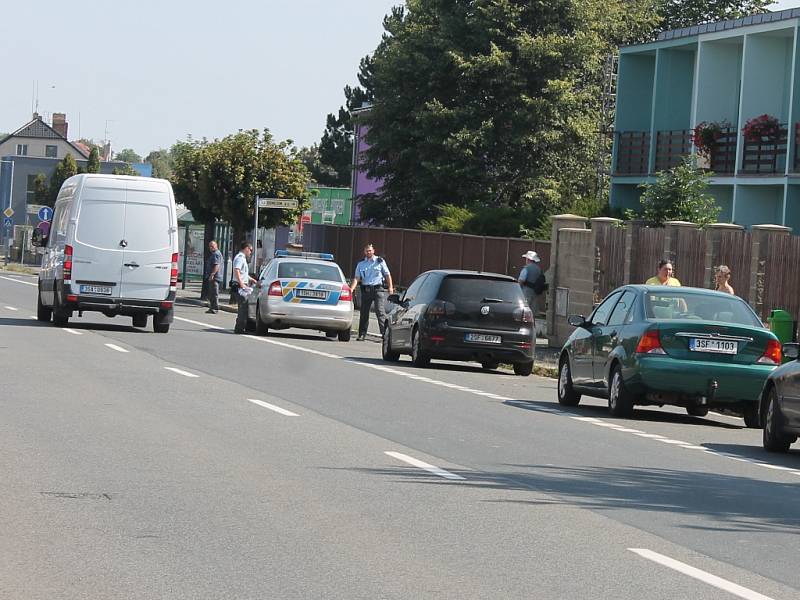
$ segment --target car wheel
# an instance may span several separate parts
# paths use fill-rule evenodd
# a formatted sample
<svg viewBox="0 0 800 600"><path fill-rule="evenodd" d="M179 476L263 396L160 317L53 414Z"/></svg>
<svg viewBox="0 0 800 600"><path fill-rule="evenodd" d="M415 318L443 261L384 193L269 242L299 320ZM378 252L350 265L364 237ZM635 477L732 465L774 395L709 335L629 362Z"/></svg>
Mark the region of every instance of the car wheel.
<svg viewBox="0 0 800 600"><path fill-rule="evenodd" d="M757 402L752 402L745 407L743 414L744 421L747 428L760 428L761 424L759 412L759 407Z"/></svg>
<svg viewBox="0 0 800 600"><path fill-rule="evenodd" d="M323 331L324 334L326 338L332 339L336 339L338 335L338 332L334 331Z"/></svg>
<svg viewBox="0 0 800 600"><path fill-rule="evenodd" d="M495 370L499 368L500 363L498 362L489 361L485 361L481 363L482 369L487 370Z"/></svg>
<svg viewBox="0 0 800 600"><path fill-rule="evenodd" d="M52 317L52 309L43 305L41 298L41 293L39 290L37 297L37 320L43 322L49 322Z"/></svg>
<svg viewBox="0 0 800 600"><path fill-rule="evenodd" d="M159 312L153 315L153 331L156 333L168 333L170 328L170 324L167 320L167 315Z"/></svg>
<svg viewBox="0 0 800 600"><path fill-rule="evenodd" d="M518 376L527 376L531 375L533 368L533 362L528 362L526 363L515 363L513 366L514 373Z"/></svg>
<svg viewBox="0 0 800 600"><path fill-rule="evenodd" d="M621 374L621 370L619 366L615 366L613 370L609 388L608 408L611 414L616 417L629 417L633 414L634 402L633 397L627 389Z"/></svg>
<svg viewBox="0 0 800 600"><path fill-rule="evenodd" d="M349 342L351 338L351 330L349 329L345 329L347 330L342 330L338 332L338 340L341 342Z"/></svg>
<svg viewBox="0 0 800 600"><path fill-rule="evenodd" d="M391 349L391 329L386 326L382 340L382 357L385 361L392 362L397 362L400 357L400 353Z"/></svg>
<svg viewBox="0 0 800 600"><path fill-rule="evenodd" d="M582 396L576 392L573 387L568 359L565 358L560 362L558 384L558 400L559 404L567 406L577 406Z"/></svg>
<svg viewBox="0 0 800 600"><path fill-rule="evenodd" d="M70 312L64 309L60 306L57 293L54 292L53 322L55 326L60 327L67 327L70 315Z"/></svg>
<svg viewBox="0 0 800 600"><path fill-rule="evenodd" d="M262 321L260 313L260 305L257 305L256 312L256 334L260 336L264 336L268 334L268 328L267 324Z"/></svg>
<svg viewBox="0 0 800 600"><path fill-rule="evenodd" d="M779 410L777 406L777 398L774 386L769 390L767 398L768 403L763 432L763 445L764 449L770 452L787 453L793 440L781 432L780 427L780 423Z"/></svg>
<svg viewBox="0 0 800 600"><path fill-rule="evenodd" d="M411 361L414 367L427 367L430 363L430 359L424 352L421 347L420 335L418 329L414 329L412 336L412 350Z"/></svg>
<svg viewBox="0 0 800 600"><path fill-rule="evenodd" d="M132 319L132 323L133 327L137 327L139 328L146 327L147 323L147 315L140 314L138 315L133 315Z"/></svg>
<svg viewBox="0 0 800 600"><path fill-rule="evenodd" d="M687 413L691 416L698 417L706 417L709 411L708 407L698 406L690 406L686 408Z"/></svg>

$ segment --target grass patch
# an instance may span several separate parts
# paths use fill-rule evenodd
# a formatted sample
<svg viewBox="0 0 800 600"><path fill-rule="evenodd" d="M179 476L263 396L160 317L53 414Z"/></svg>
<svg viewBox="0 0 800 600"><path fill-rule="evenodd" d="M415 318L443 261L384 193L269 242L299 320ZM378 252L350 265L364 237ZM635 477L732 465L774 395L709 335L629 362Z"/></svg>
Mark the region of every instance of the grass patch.
<svg viewBox="0 0 800 600"><path fill-rule="evenodd" d="M18 264L10 263L6 265L1 267L0 269L7 271L21 273L31 275L35 275L36 271L29 267Z"/></svg>

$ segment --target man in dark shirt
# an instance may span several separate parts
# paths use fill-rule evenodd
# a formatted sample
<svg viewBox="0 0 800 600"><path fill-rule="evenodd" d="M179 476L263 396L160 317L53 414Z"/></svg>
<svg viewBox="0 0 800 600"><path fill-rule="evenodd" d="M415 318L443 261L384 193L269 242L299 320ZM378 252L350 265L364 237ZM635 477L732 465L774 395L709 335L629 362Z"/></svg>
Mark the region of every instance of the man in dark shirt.
<svg viewBox="0 0 800 600"><path fill-rule="evenodd" d="M208 245L210 254L206 262L205 271L205 275L208 288L209 308L206 313L216 314L219 309L218 301L219 295L219 287L222 282L222 274L221 270L222 262L222 255L216 243L213 239Z"/></svg>

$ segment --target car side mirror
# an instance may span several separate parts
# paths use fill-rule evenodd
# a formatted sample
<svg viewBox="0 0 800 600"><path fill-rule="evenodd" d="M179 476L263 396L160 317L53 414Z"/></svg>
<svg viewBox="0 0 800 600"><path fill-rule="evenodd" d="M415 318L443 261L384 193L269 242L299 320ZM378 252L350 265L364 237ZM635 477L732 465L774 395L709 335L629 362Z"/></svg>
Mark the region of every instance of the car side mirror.
<svg viewBox="0 0 800 600"><path fill-rule="evenodd" d="M800 355L800 344L796 343L784 343L782 346L782 352L784 357L791 360L797 360Z"/></svg>
<svg viewBox="0 0 800 600"><path fill-rule="evenodd" d="M387 298L388 302L395 304L400 304L400 298L399 294L394 293L396 294L390 294Z"/></svg>
<svg viewBox="0 0 800 600"><path fill-rule="evenodd" d="M588 323L583 315L570 315L568 318L568 323L574 327L583 327Z"/></svg>

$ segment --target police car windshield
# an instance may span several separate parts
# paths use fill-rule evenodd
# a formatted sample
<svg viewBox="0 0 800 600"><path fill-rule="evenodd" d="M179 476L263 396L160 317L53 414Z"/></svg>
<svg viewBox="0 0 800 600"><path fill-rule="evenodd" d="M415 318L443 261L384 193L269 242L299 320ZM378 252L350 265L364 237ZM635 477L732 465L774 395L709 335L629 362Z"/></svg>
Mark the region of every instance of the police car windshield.
<svg viewBox="0 0 800 600"><path fill-rule="evenodd" d="M311 279L338 282L343 281L337 266L305 262L281 262L278 267L278 278L305 279Z"/></svg>

